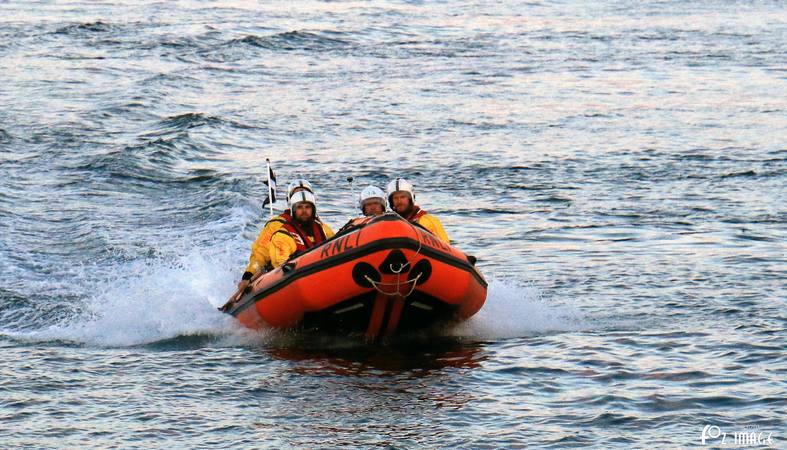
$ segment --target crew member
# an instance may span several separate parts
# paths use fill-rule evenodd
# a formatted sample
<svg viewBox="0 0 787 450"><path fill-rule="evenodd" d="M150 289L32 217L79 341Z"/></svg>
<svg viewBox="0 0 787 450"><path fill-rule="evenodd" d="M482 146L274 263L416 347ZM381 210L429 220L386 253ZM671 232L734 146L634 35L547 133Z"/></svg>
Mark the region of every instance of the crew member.
<svg viewBox="0 0 787 450"><path fill-rule="evenodd" d="M450 244L448 236L440 220L415 204L415 194L412 184L402 178L396 178L389 183L387 187L388 201L390 205L391 209L410 222L419 224L443 241Z"/></svg>
<svg viewBox="0 0 787 450"><path fill-rule="evenodd" d="M369 185L362 190L359 195L359 200L358 204L363 216L351 219L341 228L337 234L340 234L344 231L365 224L374 217L385 213L387 206L386 196L383 190L378 187L373 185Z"/></svg>
<svg viewBox="0 0 787 450"><path fill-rule="evenodd" d="M292 195L289 200L291 217L272 235L268 248L272 266L279 267L293 256L320 244L335 235L329 226L321 222L317 216L316 200L313 193L303 190Z"/></svg>
<svg viewBox="0 0 787 450"><path fill-rule="evenodd" d="M272 235L282 227L282 225L292 218L291 214L289 209L283 211L280 215L275 216L266 223L251 247L251 254L249 259L249 263L238 286L235 297L244 292L253 276L261 271L266 271L272 269L271 260L268 248ZM298 192L305 191L313 194L313 188L310 182L304 179L298 179L289 184L287 192L287 199L288 203L292 195Z"/></svg>
<svg viewBox="0 0 787 450"><path fill-rule="evenodd" d="M359 197L359 207L364 217L372 217L383 214L386 210L387 204L385 193L378 187L373 185L369 185L360 192Z"/></svg>

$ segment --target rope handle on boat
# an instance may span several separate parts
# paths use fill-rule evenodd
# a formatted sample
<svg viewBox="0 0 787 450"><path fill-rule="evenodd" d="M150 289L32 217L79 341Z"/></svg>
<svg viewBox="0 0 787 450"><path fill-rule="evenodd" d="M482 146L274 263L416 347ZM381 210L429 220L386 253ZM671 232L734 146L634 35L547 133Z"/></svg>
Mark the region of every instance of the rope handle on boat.
<svg viewBox="0 0 787 450"><path fill-rule="evenodd" d="M423 244L420 236L416 227L413 223L408 220L406 220L407 224L412 228L418 238L418 248L415 252L414 256L418 256L420 253L422 249Z"/></svg>
<svg viewBox="0 0 787 450"><path fill-rule="evenodd" d="M393 263L389 264L389 269L390 269L392 273L394 273L398 275L404 270L404 268L410 265L409 261L408 261L404 263L406 264L400 264L400 266L399 270L395 270L393 267Z"/></svg>
<svg viewBox="0 0 787 450"><path fill-rule="evenodd" d="M389 268L391 272L397 274L397 279L396 283L388 283L378 282L372 279L368 275L364 275L364 277L374 288L378 292L384 295L391 296L399 295L398 288L402 283L398 278L403 270L411 264L408 260L405 264L401 264L398 270L394 269L393 263L389 264ZM423 245L415 225L408 220L406 220L407 224L412 228L418 238L418 248L415 252L414 256L420 255ZM418 281L424 273L419 273L415 278L406 280L405 283L413 283L408 293L402 296L406 298L414 292L414 291ZM381 290L379 286L397 286L397 293L388 293Z"/></svg>
<svg viewBox="0 0 787 450"><path fill-rule="evenodd" d="M387 296L391 296L400 295L398 291L398 287L402 284L398 279L396 283L385 283L376 281L372 279L367 275L364 275L364 277L372 286L378 292L382 294ZM405 298L412 294L415 289L418 281L424 273L419 273L415 278L406 280L405 283L412 283L412 286L407 294L403 295ZM382 291L379 286L397 286L397 293L390 293Z"/></svg>

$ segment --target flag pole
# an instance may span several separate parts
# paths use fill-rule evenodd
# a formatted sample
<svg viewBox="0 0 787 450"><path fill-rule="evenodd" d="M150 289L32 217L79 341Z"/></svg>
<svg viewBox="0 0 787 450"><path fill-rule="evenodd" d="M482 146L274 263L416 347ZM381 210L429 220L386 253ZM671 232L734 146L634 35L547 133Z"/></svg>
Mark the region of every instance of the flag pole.
<svg viewBox="0 0 787 450"><path fill-rule="evenodd" d="M272 217L274 215L273 196L272 192L273 188L271 182L271 166L270 159L266 158L267 169L268 191L268 197L271 201L270 202L270 211Z"/></svg>
<svg viewBox="0 0 787 450"><path fill-rule="evenodd" d="M354 177L348 175L347 180L350 186L351 195L352 197L351 204L352 206L354 201L355 203L356 197L354 187L353 185Z"/></svg>

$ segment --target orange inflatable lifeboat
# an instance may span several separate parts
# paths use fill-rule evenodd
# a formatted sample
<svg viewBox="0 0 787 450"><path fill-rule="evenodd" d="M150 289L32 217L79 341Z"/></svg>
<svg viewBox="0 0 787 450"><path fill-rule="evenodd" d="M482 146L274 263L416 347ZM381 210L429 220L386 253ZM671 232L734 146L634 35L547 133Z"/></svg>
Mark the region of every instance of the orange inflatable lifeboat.
<svg viewBox="0 0 787 450"><path fill-rule="evenodd" d="M369 340L404 331L425 329L437 323L464 320L475 314L485 302L488 283L474 265L475 259L443 242L421 227L390 213L374 218L363 226L344 232L254 280L245 294L227 310L245 326L256 330L269 327L309 329L346 334L363 332Z"/></svg>

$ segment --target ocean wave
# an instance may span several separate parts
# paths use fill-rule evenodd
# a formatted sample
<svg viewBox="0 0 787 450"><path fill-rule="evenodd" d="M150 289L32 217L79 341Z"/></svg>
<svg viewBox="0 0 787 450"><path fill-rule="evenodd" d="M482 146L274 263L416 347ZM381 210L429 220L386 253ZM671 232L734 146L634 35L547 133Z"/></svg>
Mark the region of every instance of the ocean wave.
<svg viewBox="0 0 787 450"><path fill-rule="evenodd" d="M719 176L720 179L735 178L742 178L755 177L759 174L756 171L752 170L748 170L746 171L736 172L724 174Z"/></svg>
<svg viewBox="0 0 787 450"><path fill-rule="evenodd" d="M206 115L202 113L185 113L183 114L168 117L159 121L155 128L160 129L166 132L173 131L184 131L189 129L218 123L222 123L222 120L216 117ZM158 133L150 133L147 135L158 135Z"/></svg>
<svg viewBox="0 0 787 450"><path fill-rule="evenodd" d="M347 39L345 33L323 31L319 32L301 31L296 30L265 36L249 35L227 41L224 45L228 46L247 45L272 50L290 51L295 50L322 51L345 48L353 44Z"/></svg>
<svg viewBox="0 0 787 450"><path fill-rule="evenodd" d="M253 129L254 127L242 123L235 120L214 116L207 115L203 113L195 112L197 113L186 113L168 117L161 120L153 127L154 130L141 136L157 136L174 131L185 131L194 128L206 126L235 128L240 129Z"/></svg>
<svg viewBox="0 0 787 450"><path fill-rule="evenodd" d="M34 330L54 324L63 322L69 318L82 313L82 309L77 297L73 293L65 292L53 295L51 290L46 290L44 283L29 282L25 285L21 285L15 290L0 288L0 334L8 333L12 335L17 332L23 335ZM23 294L17 290L26 289L30 291Z"/></svg>
<svg viewBox="0 0 787 450"><path fill-rule="evenodd" d="M96 33L107 33L116 30L117 27L107 22L100 21L88 22L73 24L59 28L55 32L55 34L66 34L70 35L73 34Z"/></svg>

